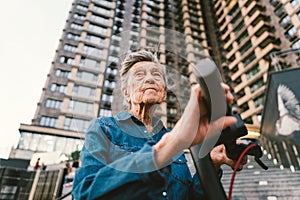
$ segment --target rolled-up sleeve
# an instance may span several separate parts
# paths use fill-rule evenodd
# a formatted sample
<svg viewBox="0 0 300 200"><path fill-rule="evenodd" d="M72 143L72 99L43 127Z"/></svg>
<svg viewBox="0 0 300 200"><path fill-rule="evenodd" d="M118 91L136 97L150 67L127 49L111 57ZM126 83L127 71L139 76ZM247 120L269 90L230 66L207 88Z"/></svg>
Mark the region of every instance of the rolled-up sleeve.
<svg viewBox="0 0 300 200"><path fill-rule="evenodd" d="M72 194L76 200L79 199L119 199L123 197L122 199L137 199L142 195L147 195L151 192L153 195L153 190L161 188L166 184L170 171L169 167L158 170L155 162L153 144L150 142L145 143L142 148L134 152L128 152L119 158L114 160L110 155L110 151L113 145L110 140L99 125L98 119L92 122L86 134L85 140L85 144L81 152L82 166L78 169L77 169L73 185L73 190Z"/></svg>

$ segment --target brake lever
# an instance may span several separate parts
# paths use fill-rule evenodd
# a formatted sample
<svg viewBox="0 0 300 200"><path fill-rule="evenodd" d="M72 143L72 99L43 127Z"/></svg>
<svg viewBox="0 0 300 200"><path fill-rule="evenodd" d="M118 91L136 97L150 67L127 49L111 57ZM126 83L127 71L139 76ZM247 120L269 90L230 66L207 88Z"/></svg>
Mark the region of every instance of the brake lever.
<svg viewBox="0 0 300 200"><path fill-rule="evenodd" d="M217 143L216 142L216 146L220 144L224 144L225 145L227 157L233 160L238 160L239 157L242 153L249 145L254 144L256 145L250 149L246 152L246 155L254 156L256 161L263 169L267 170L268 168L260 159L263 155L263 153L260 146L259 145L256 140L250 139L240 139L238 144L236 141L239 138L248 134L248 131L244 123L239 114L234 114L233 116L237 119L237 123L223 130ZM227 107L227 111L226 115L231 115L231 108L228 104Z"/></svg>
<svg viewBox="0 0 300 200"><path fill-rule="evenodd" d="M260 159L263 155L263 153L260 146L259 145L256 140L246 139L242 139L241 138L240 143L230 144L226 143L224 144L226 149L227 157L233 160L238 160L239 157L244 150L245 149L250 145L255 144L252 148L247 151L246 155L253 156L254 156L254 160L264 169L267 170L268 168Z"/></svg>

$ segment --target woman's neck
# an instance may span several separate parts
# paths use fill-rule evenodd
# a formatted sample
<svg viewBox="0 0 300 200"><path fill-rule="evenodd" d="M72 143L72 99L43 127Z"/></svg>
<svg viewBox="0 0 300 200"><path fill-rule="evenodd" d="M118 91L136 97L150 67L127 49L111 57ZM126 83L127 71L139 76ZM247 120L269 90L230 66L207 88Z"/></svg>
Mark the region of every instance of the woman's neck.
<svg viewBox="0 0 300 200"><path fill-rule="evenodd" d="M142 103L143 104L132 105L130 110L128 111L135 116L140 120L141 120L147 129L149 133L152 133L152 119L154 110L153 105L146 104Z"/></svg>

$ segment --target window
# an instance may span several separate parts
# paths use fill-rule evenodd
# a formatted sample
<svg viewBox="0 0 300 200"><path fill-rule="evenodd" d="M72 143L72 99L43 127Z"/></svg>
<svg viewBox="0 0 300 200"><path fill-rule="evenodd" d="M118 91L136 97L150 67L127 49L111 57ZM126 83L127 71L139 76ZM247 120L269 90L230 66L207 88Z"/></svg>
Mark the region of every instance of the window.
<svg viewBox="0 0 300 200"><path fill-rule="evenodd" d="M246 102L240 106L241 113L242 112L244 112L248 110L249 109L248 102Z"/></svg>
<svg viewBox="0 0 300 200"><path fill-rule="evenodd" d="M150 20L151 20L155 22L159 22L160 17L159 16L155 16L150 14L149 13L147 19Z"/></svg>
<svg viewBox="0 0 300 200"><path fill-rule="evenodd" d="M51 99L47 99L45 105L47 108L60 109L62 104L62 101Z"/></svg>
<svg viewBox="0 0 300 200"><path fill-rule="evenodd" d="M115 88L116 84L115 82L111 82L107 80L105 80L104 85L105 87L114 88Z"/></svg>
<svg viewBox="0 0 300 200"><path fill-rule="evenodd" d="M83 21L87 18L83 15L81 15L77 13L76 12L73 16L74 19L77 19Z"/></svg>
<svg viewBox="0 0 300 200"><path fill-rule="evenodd" d="M248 80L250 79L257 74L260 70L258 63L257 65L252 68L248 71L246 72L246 76Z"/></svg>
<svg viewBox="0 0 300 200"><path fill-rule="evenodd" d="M18 145L18 149L29 149L30 147L30 143L32 140L32 136L33 134L26 132L21 132L20 135L21 135L20 140Z"/></svg>
<svg viewBox="0 0 300 200"><path fill-rule="evenodd" d="M248 117L245 119L244 120L245 123L249 124L253 124L253 121L251 116L249 117Z"/></svg>
<svg viewBox="0 0 300 200"><path fill-rule="evenodd" d="M71 155L71 153L77 150L81 150L83 142L82 140L78 139L68 138L56 136L32 133L30 132L20 132L21 136L19 144L18 149L21 149L33 151L37 151L48 152L59 151L68 155Z"/></svg>
<svg viewBox="0 0 300 200"><path fill-rule="evenodd" d="M300 39L298 39L291 47L292 49L296 49L300 48Z"/></svg>
<svg viewBox="0 0 300 200"><path fill-rule="evenodd" d="M105 40L105 39L101 37L97 37L93 35L89 35L89 34L86 36L86 40L95 44L104 44Z"/></svg>
<svg viewBox="0 0 300 200"><path fill-rule="evenodd" d="M120 47L112 46L114 45L110 46L110 50L111 52L114 51L119 52L121 48Z"/></svg>
<svg viewBox="0 0 300 200"><path fill-rule="evenodd" d="M119 70L115 69L107 68L107 69L106 73L109 74L117 75L118 71Z"/></svg>
<svg viewBox="0 0 300 200"><path fill-rule="evenodd" d="M113 96L111 95L103 94L102 97L102 101L111 102L113 101Z"/></svg>
<svg viewBox="0 0 300 200"><path fill-rule="evenodd" d="M76 75L77 79L83 81L91 82L96 83L98 82L98 78L97 74L92 73L84 71L78 71Z"/></svg>
<svg viewBox="0 0 300 200"><path fill-rule="evenodd" d="M98 13L104 16L109 16L110 14L110 10L105 9L97 6L94 6L93 9L93 11Z"/></svg>
<svg viewBox="0 0 300 200"><path fill-rule="evenodd" d="M154 7L158 7L159 2L155 1L147 1L147 4Z"/></svg>
<svg viewBox="0 0 300 200"><path fill-rule="evenodd" d="M243 21L234 29L234 33L237 35L245 26L244 22Z"/></svg>
<svg viewBox="0 0 300 200"><path fill-rule="evenodd" d="M29 150L35 151L40 150L44 151L45 147L45 144L42 149L38 147L40 146L39 145L42 135L38 134L32 134L31 140L29 148Z"/></svg>
<svg viewBox="0 0 300 200"><path fill-rule="evenodd" d="M146 33L147 36L151 38L159 39L160 33L159 33L152 31L148 30Z"/></svg>
<svg viewBox="0 0 300 200"><path fill-rule="evenodd" d="M80 5L77 5L76 8L77 9L85 12L88 11L88 8L84 6Z"/></svg>
<svg viewBox="0 0 300 200"><path fill-rule="evenodd" d="M96 1L96 3L106 7L111 8L112 7L112 3L108 1L102 0L94 0L95 3Z"/></svg>
<svg viewBox="0 0 300 200"><path fill-rule="evenodd" d="M37 137L37 139L35 143L36 147L37 147L37 151L48 152L53 152L55 148L55 145L57 137L49 135L45 135L35 134L34 133L33 138Z"/></svg>
<svg viewBox="0 0 300 200"><path fill-rule="evenodd" d="M100 68L100 63L95 60L82 57L80 60L80 66L84 67L93 68Z"/></svg>
<svg viewBox="0 0 300 200"><path fill-rule="evenodd" d="M231 7L231 9L228 13L228 15L231 19L232 17L239 9L239 5L237 2L235 5Z"/></svg>
<svg viewBox="0 0 300 200"><path fill-rule="evenodd" d="M285 11L285 9L283 5L282 5L275 10L275 14L278 16L281 16Z"/></svg>
<svg viewBox="0 0 300 200"><path fill-rule="evenodd" d="M171 129L174 128L175 124L174 122L167 122L167 127Z"/></svg>
<svg viewBox="0 0 300 200"><path fill-rule="evenodd" d="M96 56L100 56L102 53L102 49L98 49L94 47L87 45L86 44L83 48L83 51L87 54Z"/></svg>
<svg viewBox="0 0 300 200"><path fill-rule="evenodd" d="M73 88L73 94L78 96L85 97L94 97L95 95L95 89L93 88L79 85L75 85Z"/></svg>
<svg viewBox="0 0 300 200"><path fill-rule="evenodd" d="M260 78L259 80L250 86L250 90L252 94L253 93L263 86L264 84L263 78Z"/></svg>
<svg viewBox="0 0 300 200"><path fill-rule="evenodd" d="M248 38L248 33L246 30L241 36L237 38L237 42L238 44L243 43L241 42Z"/></svg>
<svg viewBox="0 0 300 200"><path fill-rule="evenodd" d="M235 54L233 54L229 59L230 62L233 62L236 58Z"/></svg>
<svg viewBox="0 0 300 200"><path fill-rule="evenodd" d="M234 73L238 71L239 69L237 64L236 66L231 69L232 73Z"/></svg>
<svg viewBox="0 0 300 200"><path fill-rule="evenodd" d="M93 113L93 105L92 103L88 103L72 100L69 103L69 108L68 106L69 111L72 111L77 113L84 114L92 115Z"/></svg>
<svg viewBox="0 0 300 200"><path fill-rule="evenodd" d="M174 115L177 114L177 109L175 108L168 108L168 114Z"/></svg>
<svg viewBox="0 0 300 200"><path fill-rule="evenodd" d="M112 116L112 111L110 110L104 109L100 109L100 116Z"/></svg>
<svg viewBox="0 0 300 200"><path fill-rule="evenodd" d="M64 93L66 88L66 86L64 85L59 84L55 83L54 82L51 86L50 90L53 92L57 92Z"/></svg>
<svg viewBox="0 0 300 200"><path fill-rule="evenodd" d="M290 37L292 37L296 35L297 31L298 30L294 27L296 26L292 26L287 32L287 35Z"/></svg>
<svg viewBox="0 0 300 200"><path fill-rule="evenodd" d="M254 103L256 107L258 107L262 105L263 105L263 100L264 96L262 95L260 95L260 96L254 99Z"/></svg>
<svg viewBox="0 0 300 200"><path fill-rule="evenodd" d="M65 118L65 119L63 128L67 130L77 131L81 132L85 132L87 129L90 123L88 120L79 119L68 117Z"/></svg>
<svg viewBox="0 0 300 200"><path fill-rule="evenodd" d="M230 34L224 39L224 43L227 43L230 39Z"/></svg>
<svg viewBox="0 0 300 200"><path fill-rule="evenodd" d="M106 27L109 23L109 20L103 17L98 16L96 15L92 15L91 17L91 21L93 21L101 24L102 25L106 25Z"/></svg>
<svg viewBox="0 0 300 200"><path fill-rule="evenodd" d="M83 28L83 26L79 24L73 23L69 26L73 29L78 30L82 30Z"/></svg>
<svg viewBox="0 0 300 200"><path fill-rule="evenodd" d="M88 28L89 30L103 35L106 35L107 31L107 29L105 29L105 28L90 24Z"/></svg>
<svg viewBox="0 0 300 200"><path fill-rule="evenodd" d="M244 89L241 89L237 94L236 92L236 96L238 99L243 97L245 94L245 93Z"/></svg>
<svg viewBox="0 0 300 200"><path fill-rule="evenodd" d="M51 117L42 116L40 120L40 125L43 126L56 127L57 125L57 118Z"/></svg>
<svg viewBox="0 0 300 200"><path fill-rule="evenodd" d="M254 52L250 53L252 54L248 54L250 55L244 59L243 60L242 62L244 63L244 66L246 66L252 62L254 60L255 60L256 57Z"/></svg>
<svg viewBox="0 0 300 200"><path fill-rule="evenodd" d="M77 47L72 45L65 44L63 48L66 52L67 51L75 53L77 51Z"/></svg>
<svg viewBox="0 0 300 200"><path fill-rule="evenodd" d="M231 24L236 25L234 24L242 18L242 15L240 11L231 21ZM239 24L239 26L240 26L240 25Z"/></svg>
<svg viewBox="0 0 300 200"><path fill-rule="evenodd" d="M68 33L67 36L67 38L72 40L79 41L80 39L80 35L77 35L72 33Z"/></svg>
<svg viewBox="0 0 300 200"><path fill-rule="evenodd" d="M295 8L299 6L300 4L300 0L290 0L290 2L293 8Z"/></svg>
<svg viewBox="0 0 300 200"><path fill-rule="evenodd" d="M70 74L70 71L68 71L60 69L56 69L55 71L55 75L59 77L62 77L69 78Z"/></svg>
<svg viewBox="0 0 300 200"><path fill-rule="evenodd" d="M245 45L243 45L240 49L240 54L242 55L249 50L252 46L250 39L249 41L247 41Z"/></svg>
<svg viewBox="0 0 300 200"><path fill-rule="evenodd" d="M279 21L281 22L279 22L282 27L284 27L288 24L289 24L291 20L290 21L290 16L288 15L286 16Z"/></svg>
<svg viewBox="0 0 300 200"><path fill-rule="evenodd" d="M73 65L74 65L75 61L74 58L67 57L63 56L62 55L59 59L59 62L62 63Z"/></svg>

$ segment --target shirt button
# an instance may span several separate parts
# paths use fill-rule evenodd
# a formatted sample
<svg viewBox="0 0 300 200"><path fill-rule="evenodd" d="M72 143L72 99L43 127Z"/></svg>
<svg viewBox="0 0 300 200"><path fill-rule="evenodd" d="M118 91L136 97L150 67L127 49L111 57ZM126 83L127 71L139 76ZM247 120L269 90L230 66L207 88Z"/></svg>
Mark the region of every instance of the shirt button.
<svg viewBox="0 0 300 200"><path fill-rule="evenodd" d="M145 130L144 133L147 133L147 130Z"/></svg>
<svg viewBox="0 0 300 200"><path fill-rule="evenodd" d="M167 196L167 192L164 191L162 194L165 198Z"/></svg>

